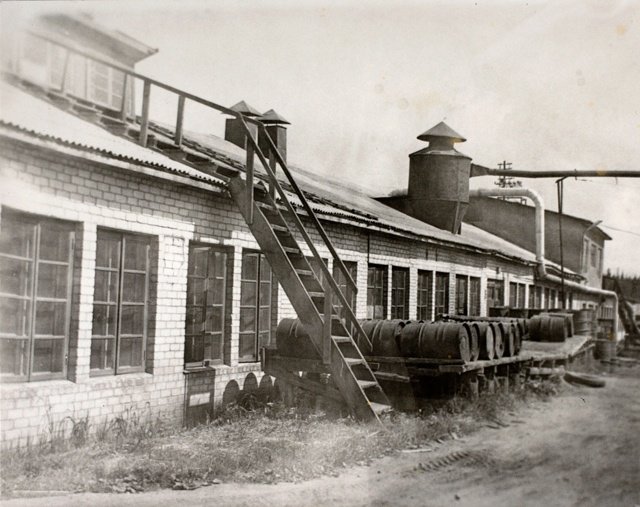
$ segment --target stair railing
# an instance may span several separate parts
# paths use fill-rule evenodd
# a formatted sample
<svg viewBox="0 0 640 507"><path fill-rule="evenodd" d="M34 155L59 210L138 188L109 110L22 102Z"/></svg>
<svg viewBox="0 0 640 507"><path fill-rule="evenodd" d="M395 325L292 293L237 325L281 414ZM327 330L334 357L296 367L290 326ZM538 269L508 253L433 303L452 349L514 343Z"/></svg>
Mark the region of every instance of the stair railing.
<svg viewBox="0 0 640 507"><path fill-rule="evenodd" d="M107 61L85 51L72 47L46 36L31 31L30 34L66 50L60 91L64 94L70 54L74 54L123 73L124 79L122 104L119 112L122 122L128 119L127 104L129 93L129 80L140 79L143 84L140 129L138 141L141 146L148 147L150 120L149 116L152 87L158 87L178 96L178 103L175 130L173 140L178 147L182 146L185 104L187 99L236 118L242 125L247 138L246 154L246 178L248 198L247 220L250 225L253 219L254 153L259 159L267 174L269 182L269 191L272 197L279 196L293 218L293 222L321 268L330 290L325 292L325 298L331 298L331 292L335 294L345 311L345 317L359 336L360 342L366 344L371 350L371 342L365 334L345 296L338 286L328 268L322 260L313 242L276 177L277 166L279 165L312 224L344 277L350 289L357 293L357 286L338 254L316 215L291 173L284 159L276 147L262 122L231 109L143 75L123 66ZM261 136L266 140L269 151L268 162L248 126L248 123L256 125ZM330 316L325 313L325 319L329 319L329 325L324 326L330 340Z"/></svg>

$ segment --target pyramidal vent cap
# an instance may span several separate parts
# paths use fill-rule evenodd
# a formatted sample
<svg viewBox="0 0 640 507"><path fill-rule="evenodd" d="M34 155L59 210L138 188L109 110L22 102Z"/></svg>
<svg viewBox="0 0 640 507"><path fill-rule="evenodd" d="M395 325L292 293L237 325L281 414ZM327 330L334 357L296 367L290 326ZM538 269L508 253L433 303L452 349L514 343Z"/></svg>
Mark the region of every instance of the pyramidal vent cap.
<svg viewBox="0 0 640 507"><path fill-rule="evenodd" d="M240 113L246 116L256 116L256 117L260 116L260 112L248 104L244 100L239 102L230 108L232 110Z"/></svg>
<svg viewBox="0 0 640 507"><path fill-rule="evenodd" d="M290 124L290 122L285 119L281 116L273 109L271 109L262 115L262 116L258 119L264 123L273 124Z"/></svg>
<svg viewBox="0 0 640 507"><path fill-rule="evenodd" d="M452 143L460 142L464 142L467 140L456 132L443 122L440 123L418 136L417 139L425 141L429 141L434 140L440 138L440 139L444 138L452 141Z"/></svg>

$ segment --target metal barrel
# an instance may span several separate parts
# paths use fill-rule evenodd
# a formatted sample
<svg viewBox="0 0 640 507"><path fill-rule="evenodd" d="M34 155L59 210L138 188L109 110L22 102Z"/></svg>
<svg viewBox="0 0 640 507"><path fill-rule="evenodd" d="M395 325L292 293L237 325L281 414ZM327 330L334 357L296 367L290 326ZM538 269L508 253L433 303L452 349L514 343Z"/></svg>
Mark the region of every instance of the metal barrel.
<svg viewBox="0 0 640 507"><path fill-rule="evenodd" d="M276 330L276 347L280 355L287 357L295 357L309 359L317 359L319 356L309 336L300 321L296 319L285 318L280 321Z"/></svg>
<svg viewBox="0 0 640 507"><path fill-rule="evenodd" d="M362 327L372 344L372 355L384 357L402 357L398 345L398 339L405 325L405 321L396 319L397 320L383 320L361 321Z"/></svg>
<svg viewBox="0 0 640 507"><path fill-rule="evenodd" d="M403 357L413 357L429 359L459 359L467 363L471 358L470 341L471 331L468 324L456 322L439 322L435 323L412 323L405 327L400 338L400 347Z"/></svg>
<svg viewBox="0 0 640 507"><path fill-rule="evenodd" d="M473 322L469 322L468 324L470 332L469 336L470 340L470 361L474 361L478 360L480 352L479 345L479 330L477 324Z"/></svg>
<svg viewBox="0 0 640 507"><path fill-rule="evenodd" d="M575 311L573 315L574 331L576 335L585 336L592 336L593 334L592 323L594 310L584 309Z"/></svg>
<svg viewBox="0 0 640 507"><path fill-rule="evenodd" d="M514 349L515 337L514 335L515 331L515 327L512 322L506 322L502 324L503 330L504 352L503 357L510 357L514 355Z"/></svg>
<svg viewBox="0 0 640 507"><path fill-rule="evenodd" d="M492 329L494 337L494 346L495 358L499 359L503 357L505 349L504 326L502 322L497 322L489 322L489 325Z"/></svg>
<svg viewBox="0 0 640 507"><path fill-rule="evenodd" d="M597 337L595 341L595 346L594 357L602 361L608 361L615 357L616 354L615 341L608 338L608 333L604 332L598 332Z"/></svg>
<svg viewBox="0 0 640 507"><path fill-rule="evenodd" d="M548 315L560 317L564 318L566 322L567 326L567 337L571 337L574 336L573 318L572 314L563 312L549 312Z"/></svg>
<svg viewBox="0 0 640 507"><path fill-rule="evenodd" d="M479 359L486 360L492 360L495 356L494 333L493 329L488 322L482 321L477 321L472 324L478 329L479 355Z"/></svg>
<svg viewBox="0 0 640 507"><path fill-rule="evenodd" d="M506 341L505 350L505 355L510 357L514 357L518 355L521 349L522 341L522 336L521 329L517 321L512 321L508 327L510 331L510 339Z"/></svg>
<svg viewBox="0 0 640 507"><path fill-rule="evenodd" d="M565 341L568 335L568 324L566 318L563 316L545 314L541 314L530 319L530 339L535 341L552 342L561 342Z"/></svg>

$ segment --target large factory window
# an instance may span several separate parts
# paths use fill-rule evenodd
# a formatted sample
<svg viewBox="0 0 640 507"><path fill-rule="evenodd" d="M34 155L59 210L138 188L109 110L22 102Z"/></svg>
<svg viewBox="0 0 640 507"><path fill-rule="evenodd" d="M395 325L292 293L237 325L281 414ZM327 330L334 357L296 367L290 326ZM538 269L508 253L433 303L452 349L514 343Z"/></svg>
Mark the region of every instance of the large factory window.
<svg viewBox="0 0 640 507"><path fill-rule="evenodd" d="M435 280L435 302L434 311L436 319L440 315L448 313L449 303L449 273L443 273L437 272Z"/></svg>
<svg viewBox="0 0 640 507"><path fill-rule="evenodd" d="M418 271L417 292L417 319L428 321L432 320L432 315L431 313L433 301L433 271Z"/></svg>
<svg viewBox="0 0 640 507"><path fill-rule="evenodd" d="M468 277L463 275L456 275L456 315L468 315Z"/></svg>
<svg viewBox="0 0 640 507"><path fill-rule="evenodd" d="M367 318L374 319L386 319L387 315L387 267L380 265L369 265L368 270L367 295Z"/></svg>
<svg viewBox="0 0 640 507"><path fill-rule="evenodd" d="M409 319L409 268L400 268L392 267L392 286L391 309L391 319Z"/></svg>
<svg viewBox="0 0 640 507"><path fill-rule="evenodd" d="M502 306L504 303L504 283L502 280L492 279L487 280L487 307L490 308Z"/></svg>
<svg viewBox="0 0 640 507"><path fill-rule="evenodd" d="M29 381L64 377L69 336L69 315L71 300L74 230L73 224L48 220L26 215L9 213L3 210L0 237L0 359L2 379L9 381Z"/></svg>
<svg viewBox="0 0 640 507"><path fill-rule="evenodd" d="M227 299L228 277L228 253L215 246L192 244L189 249L185 341L185 365L190 366L202 366L208 364L219 364L223 363L228 308Z"/></svg>
<svg viewBox="0 0 640 507"><path fill-rule="evenodd" d="M469 309L470 315L475 316L480 316L480 297L481 291L480 282L480 278L474 277L470 277L469 282Z"/></svg>
<svg viewBox="0 0 640 507"><path fill-rule="evenodd" d="M98 230L93 311L93 319L90 368L93 375L117 374L144 371L149 303L150 253L151 238L146 236L103 230Z"/></svg>
<svg viewBox="0 0 640 507"><path fill-rule="evenodd" d="M260 347L267 345L271 342L272 316L275 312L275 302L272 296L273 281L271 269L264 255L258 252L250 251L244 251L242 259L241 284L239 350L239 362L252 362L257 361Z"/></svg>

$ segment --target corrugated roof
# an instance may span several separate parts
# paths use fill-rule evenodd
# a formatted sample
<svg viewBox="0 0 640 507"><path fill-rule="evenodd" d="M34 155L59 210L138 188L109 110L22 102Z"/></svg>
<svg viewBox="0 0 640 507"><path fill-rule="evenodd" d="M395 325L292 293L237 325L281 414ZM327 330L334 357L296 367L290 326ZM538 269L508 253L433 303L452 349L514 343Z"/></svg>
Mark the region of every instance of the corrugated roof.
<svg viewBox="0 0 640 507"><path fill-rule="evenodd" d="M36 97L21 89L0 80L0 123L17 128L17 129L71 145L103 154L111 157L165 170L202 181L223 186L223 180L209 175L173 160L165 155L143 147L128 140L117 136L98 126L68 113L45 101Z"/></svg>

